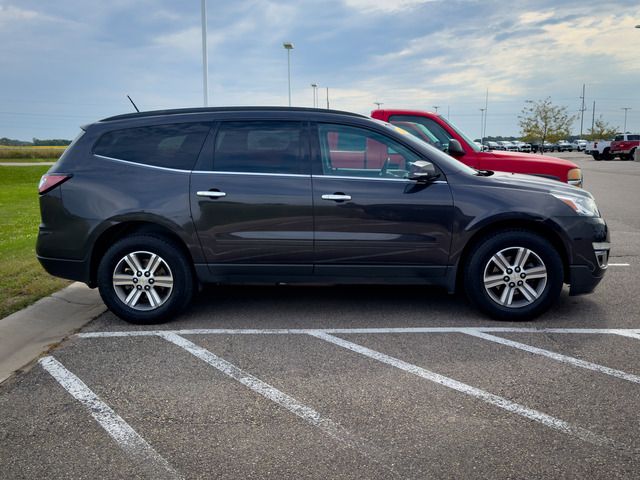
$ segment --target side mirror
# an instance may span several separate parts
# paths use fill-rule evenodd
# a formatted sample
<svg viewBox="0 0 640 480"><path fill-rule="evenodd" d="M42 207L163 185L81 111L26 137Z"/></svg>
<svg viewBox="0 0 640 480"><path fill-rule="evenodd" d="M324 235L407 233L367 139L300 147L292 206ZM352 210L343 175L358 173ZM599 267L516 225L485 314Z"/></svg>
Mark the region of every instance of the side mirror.
<svg viewBox="0 0 640 480"><path fill-rule="evenodd" d="M408 179L413 181L420 182L427 182L432 181L436 179L441 175L436 172L435 166L431 163L427 161L423 160L418 160L410 164L410 169Z"/></svg>
<svg viewBox="0 0 640 480"><path fill-rule="evenodd" d="M459 141L455 139L450 139L449 142L448 149L448 153L451 155L457 156L461 156L465 154L465 152L461 145Z"/></svg>

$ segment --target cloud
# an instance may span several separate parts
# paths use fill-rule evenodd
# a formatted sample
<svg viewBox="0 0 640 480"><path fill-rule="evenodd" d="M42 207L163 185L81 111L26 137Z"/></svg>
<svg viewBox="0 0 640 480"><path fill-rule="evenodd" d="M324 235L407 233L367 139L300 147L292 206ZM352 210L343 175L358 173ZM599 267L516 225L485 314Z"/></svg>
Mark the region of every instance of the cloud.
<svg viewBox="0 0 640 480"><path fill-rule="evenodd" d="M344 0L345 4L348 8L356 10L361 13L370 14L392 14L411 9L437 0Z"/></svg>

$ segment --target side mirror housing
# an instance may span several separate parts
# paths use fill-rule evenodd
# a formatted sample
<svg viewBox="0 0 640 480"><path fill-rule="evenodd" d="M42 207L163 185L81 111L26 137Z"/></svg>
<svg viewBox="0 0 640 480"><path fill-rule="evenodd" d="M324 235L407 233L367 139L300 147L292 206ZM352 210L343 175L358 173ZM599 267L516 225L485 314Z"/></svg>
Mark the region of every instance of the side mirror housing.
<svg viewBox="0 0 640 480"><path fill-rule="evenodd" d="M449 139L448 153L451 155L457 156L461 156L465 154L465 152L461 145L459 141L455 139Z"/></svg>
<svg viewBox="0 0 640 480"><path fill-rule="evenodd" d="M410 164L410 169L408 178L413 181L420 182L427 182L432 181L436 179L441 175L437 173L434 165L430 162L423 160L418 160Z"/></svg>

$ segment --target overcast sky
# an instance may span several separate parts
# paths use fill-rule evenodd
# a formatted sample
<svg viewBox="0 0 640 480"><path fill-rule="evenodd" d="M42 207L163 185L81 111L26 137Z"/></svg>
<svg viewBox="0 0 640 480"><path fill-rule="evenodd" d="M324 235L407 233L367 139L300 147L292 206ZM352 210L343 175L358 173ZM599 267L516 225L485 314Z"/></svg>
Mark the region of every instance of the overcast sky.
<svg viewBox="0 0 640 480"><path fill-rule="evenodd" d="M518 135L518 116L526 100L550 96L554 103L566 105L572 113L579 113L582 84L586 84L585 132L591 123L592 102L596 100L596 113L622 129L624 118L622 107L629 107L627 130L640 131L640 28L640 1L548 1L302 0L298 1L208 0L209 105L287 105L287 63L282 41L292 41L296 48L291 52L293 105L312 106L312 82L329 88L331 107L368 114L379 100L384 106L432 110L434 105L470 135L478 138L485 93L489 88L488 135ZM130 94L142 110L202 105L200 0L120 0L98 1L74 0L0 0L0 136L23 139L76 136L79 125L132 109L125 95ZM573 131L581 131L579 119ZM324 88L320 99L326 103Z"/></svg>

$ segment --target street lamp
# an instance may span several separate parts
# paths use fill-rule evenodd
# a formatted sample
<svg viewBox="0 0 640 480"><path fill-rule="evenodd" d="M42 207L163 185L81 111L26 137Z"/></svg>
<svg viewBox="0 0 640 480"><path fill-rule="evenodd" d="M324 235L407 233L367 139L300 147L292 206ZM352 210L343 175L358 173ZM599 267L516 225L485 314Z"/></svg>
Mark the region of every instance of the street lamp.
<svg viewBox="0 0 640 480"><path fill-rule="evenodd" d="M311 85L313 94L313 107L316 108L317 108L317 90L318 86L316 83L312 83Z"/></svg>
<svg viewBox="0 0 640 480"><path fill-rule="evenodd" d="M481 114L481 143L483 146L484 149L484 120L485 108L480 108Z"/></svg>
<svg viewBox="0 0 640 480"><path fill-rule="evenodd" d="M383 102L373 102L377 107L378 111L379 110L381 105L383 105Z"/></svg>
<svg viewBox="0 0 640 480"><path fill-rule="evenodd" d="M435 113L438 113L438 110L439 106L435 106L434 104L433 108L435 109Z"/></svg>
<svg viewBox="0 0 640 480"><path fill-rule="evenodd" d="M291 106L291 85L290 64L290 52L294 47L293 43L289 42L285 42L284 41L283 46L287 51L287 55L288 77L288 104L290 108Z"/></svg>
<svg viewBox="0 0 640 480"><path fill-rule="evenodd" d="M624 107L620 109L625 110L624 123L623 133L626 133L627 129L626 130L627 120L627 112L632 108L630 107Z"/></svg>

